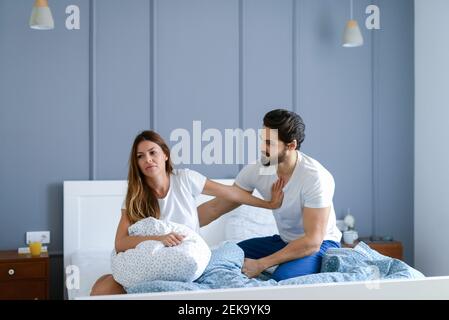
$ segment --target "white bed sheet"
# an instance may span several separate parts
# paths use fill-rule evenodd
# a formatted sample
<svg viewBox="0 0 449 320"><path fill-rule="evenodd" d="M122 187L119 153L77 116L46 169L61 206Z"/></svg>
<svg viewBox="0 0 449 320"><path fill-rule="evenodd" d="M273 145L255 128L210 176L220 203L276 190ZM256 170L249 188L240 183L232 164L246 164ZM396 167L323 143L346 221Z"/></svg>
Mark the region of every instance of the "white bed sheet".
<svg viewBox="0 0 449 320"><path fill-rule="evenodd" d="M99 250L77 251L71 256L71 265L78 267L79 273L79 289L74 289L68 290L68 299L74 299L78 297L82 297L89 296L92 287L96 280L103 275L107 274L111 274L111 256L112 248L111 251Z"/></svg>

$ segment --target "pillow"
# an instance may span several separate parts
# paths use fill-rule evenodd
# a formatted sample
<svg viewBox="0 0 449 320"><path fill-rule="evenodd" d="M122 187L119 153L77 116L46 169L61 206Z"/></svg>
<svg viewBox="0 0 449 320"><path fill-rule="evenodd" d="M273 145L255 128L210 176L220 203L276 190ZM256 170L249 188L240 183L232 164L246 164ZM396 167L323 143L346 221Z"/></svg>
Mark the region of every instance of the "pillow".
<svg viewBox="0 0 449 320"><path fill-rule="evenodd" d="M191 229L183 225L172 222L163 221L150 217L139 221L128 228L128 232L130 236L156 236L165 235L172 232L183 234L185 237L181 244L171 247L165 247L162 242L153 240L143 241L134 248L121 253L112 252L111 264L112 274L115 280L125 288L133 286L145 281L159 280L192 282L200 276L208 265L211 255L211 251L201 236Z"/></svg>
<svg viewBox="0 0 449 320"><path fill-rule="evenodd" d="M272 210L254 207L246 205L242 205L229 214L225 229L225 236L227 241L238 242L252 238L258 237L271 236L278 233L277 227Z"/></svg>

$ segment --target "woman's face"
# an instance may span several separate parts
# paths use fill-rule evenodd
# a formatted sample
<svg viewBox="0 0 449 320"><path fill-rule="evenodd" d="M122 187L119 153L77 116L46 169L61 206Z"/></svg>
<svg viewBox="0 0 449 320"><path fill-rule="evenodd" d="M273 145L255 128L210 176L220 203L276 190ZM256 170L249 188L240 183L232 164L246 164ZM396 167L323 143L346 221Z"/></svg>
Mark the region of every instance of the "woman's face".
<svg viewBox="0 0 449 320"><path fill-rule="evenodd" d="M151 141L143 141L138 144L137 149L137 160L138 166L143 175L147 177L154 177L159 175L166 174L166 162L168 158L163 151L159 145Z"/></svg>

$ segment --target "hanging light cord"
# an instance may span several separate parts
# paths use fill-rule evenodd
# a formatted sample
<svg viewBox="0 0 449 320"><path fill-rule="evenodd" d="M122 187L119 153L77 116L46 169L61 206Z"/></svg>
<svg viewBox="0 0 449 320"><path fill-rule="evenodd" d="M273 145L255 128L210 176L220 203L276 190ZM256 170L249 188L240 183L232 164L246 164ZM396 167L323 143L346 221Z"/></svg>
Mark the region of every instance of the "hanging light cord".
<svg viewBox="0 0 449 320"><path fill-rule="evenodd" d="M350 19L353 20L353 0L350 0Z"/></svg>

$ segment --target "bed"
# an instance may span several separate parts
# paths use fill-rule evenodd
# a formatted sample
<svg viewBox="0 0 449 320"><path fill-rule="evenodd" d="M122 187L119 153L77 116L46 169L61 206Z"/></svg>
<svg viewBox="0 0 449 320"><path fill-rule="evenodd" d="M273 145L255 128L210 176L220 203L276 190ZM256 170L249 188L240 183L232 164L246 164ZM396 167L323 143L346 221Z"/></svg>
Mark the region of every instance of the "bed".
<svg viewBox="0 0 449 320"><path fill-rule="evenodd" d="M126 192L126 181L64 181L64 271L68 286L64 282L64 290L66 299L146 299L201 300L278 299L282 300L293 299L449 299L449 277L433 277L411 280L407 279L328 283L304 285L290 285L279 287L262 287L170 292L146 293L90 297L89 293L93 284L101 275L111 273L110 256L114 241L115 232L120 216L120 208ZM200 229L200 233L211 248L216 248L225 240L236 241L253 236L270 235L277 231L271 214L262 209L243 206ZM233 183L233 179L219 179L215 181L230 185ZM208 201L210 197L201 195L197 200L198 204ZM245 228L238 227L245 222Z"/></svg>

